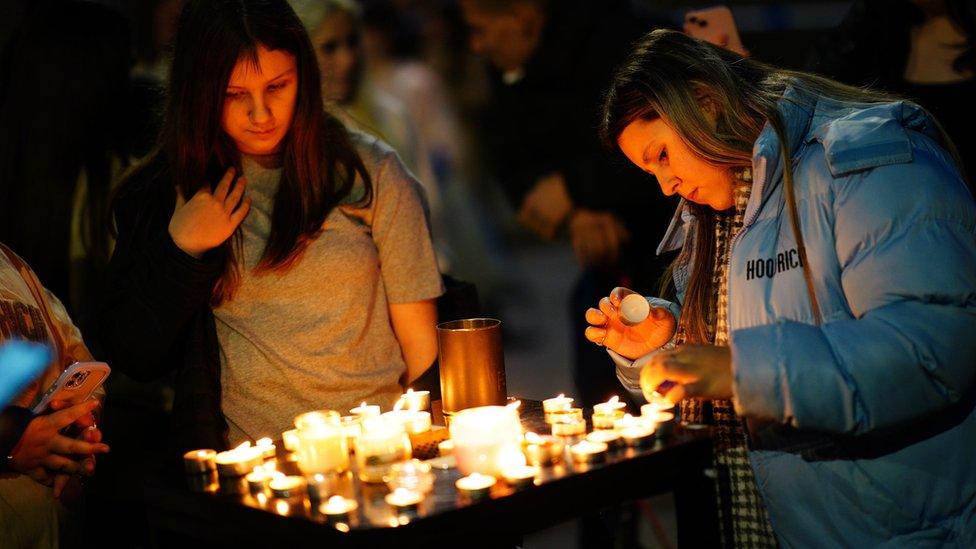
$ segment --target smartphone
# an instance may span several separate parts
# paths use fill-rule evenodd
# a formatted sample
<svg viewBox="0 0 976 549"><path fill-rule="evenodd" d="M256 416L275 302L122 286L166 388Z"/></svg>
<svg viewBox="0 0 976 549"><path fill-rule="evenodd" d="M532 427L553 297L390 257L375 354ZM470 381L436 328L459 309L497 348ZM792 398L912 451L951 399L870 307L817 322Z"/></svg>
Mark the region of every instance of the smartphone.
<svg viewBox="0 0 976 549"><path fill-rule="evenodd" d="M93 394L106 380L111 370L105 362L76 362L64 370L59 377L44 394L38 403L33 409L33 414L43 414L49 412L50 401L57 400L65 401L71 405L79 404L88 400Z"/></svg>
<svg viewBox="0 0 976 549"><path fill-rule="evenodd" d="M690 11L685 14L683 29L685 33L695 38L701 39L745 56L750 54L743 44L731 11L727 6L720 6L701 10Z"/></svg>

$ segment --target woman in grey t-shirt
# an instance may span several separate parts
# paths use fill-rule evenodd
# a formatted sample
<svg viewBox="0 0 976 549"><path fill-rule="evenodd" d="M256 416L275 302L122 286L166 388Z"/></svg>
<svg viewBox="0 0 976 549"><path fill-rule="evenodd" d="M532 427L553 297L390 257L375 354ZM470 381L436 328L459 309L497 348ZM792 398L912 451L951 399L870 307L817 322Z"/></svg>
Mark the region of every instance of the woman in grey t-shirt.
<svg viewBox="0 0 976 549"><path fill-rule="evenodd" d="M436 358L436 298L443 290L430 239L424 196L416 180L403 167L395 152L374 138L351 133L322 109L316 60L306 33L286 1L258 2L244 1L242 5L192 1L186 6L177 35L166 116L159 147L130 178L132 184L116 204L120 248L113 259L113 297L105 315L109 329L104 334L120 368L148 378L172 366L133 348L142 344L177 356L177 415L197 427L214 421L224 443L275 435L288 428L297 413L320 408L346 410L364 400L390 407L401 390L400 382L416 379ZM152 241L153 233L171 247L149 257L136 251L142 237Z"/></svg>

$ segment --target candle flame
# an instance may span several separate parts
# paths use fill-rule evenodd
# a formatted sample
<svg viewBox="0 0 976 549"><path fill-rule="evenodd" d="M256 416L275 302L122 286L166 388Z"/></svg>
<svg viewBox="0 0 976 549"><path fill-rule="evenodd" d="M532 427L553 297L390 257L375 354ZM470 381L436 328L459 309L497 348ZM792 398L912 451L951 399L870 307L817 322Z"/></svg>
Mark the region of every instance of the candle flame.
<svg viewBox="0 0 976 549"><path fill-rule="evenodd" d="M230 450L232 452L236 452L245 449L250 448L251 444L251 443L248 439L237 446Z"/></svg>
<svg viewBox="0 0 976 549"><path fill-rule="evenodd" d="M561 393L555 398L559 399L563 399L565 398L565 394L563 393Z"/></svg>
<svg viewBox="0 0 976 549"><path fill-rule="evenodd" d="M393 410L395 412L402 410L403 407L406 400L402 395L394 405Z"/></svg>
<svg viewBox="0 0 976 549"><path fill-rule="evenodd" d="M521 405L521 401L519 400L515 400L515 401L508 403L507 406L508 408L517 410L519 409Z"/></svg>
<svg viewBox="0 0 976 549"><path fill-rule="evenodd" d="M618 396L615 395L607 401L607 404L613 405L619 402L619 400Z"/></svg>
<svg viewBox="0 0 976 549"><path fill-rule="evenodd" d="M274 443L270 437L265 437L256 441L255 445L258 446L270 446Z"/></svg>
<svg viewBox="0 0 976 549"><path fill-rule="evenodd" d="M412 388L408 388L407 392L404 394L409 397L409 396L413 394L414 392Z"/></svg>
<svg viewBox="0 0 976 549"><path fill-rule="evenodd" d="M539 435L534 432L529 432L525 433L524 437L525 441L529 443L536 444L543 442L543 439Z"/></svg>

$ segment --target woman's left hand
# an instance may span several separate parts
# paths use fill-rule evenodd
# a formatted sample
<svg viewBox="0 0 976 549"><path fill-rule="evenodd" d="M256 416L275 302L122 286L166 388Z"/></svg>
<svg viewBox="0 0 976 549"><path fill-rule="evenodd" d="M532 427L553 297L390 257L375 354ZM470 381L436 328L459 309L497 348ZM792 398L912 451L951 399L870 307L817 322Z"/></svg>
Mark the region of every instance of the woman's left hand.
<svg viewBox="0 0 976 549"><path fill-rule="evenodd" d="M672 350L655 352L641 370L640 381L641 389L646 394L650 394L667 381L676 383L665 395L672 403L690 397L712 399L727 399L732 397L732 384L731 353L728 347L709 345L682 345Z"/></svg>

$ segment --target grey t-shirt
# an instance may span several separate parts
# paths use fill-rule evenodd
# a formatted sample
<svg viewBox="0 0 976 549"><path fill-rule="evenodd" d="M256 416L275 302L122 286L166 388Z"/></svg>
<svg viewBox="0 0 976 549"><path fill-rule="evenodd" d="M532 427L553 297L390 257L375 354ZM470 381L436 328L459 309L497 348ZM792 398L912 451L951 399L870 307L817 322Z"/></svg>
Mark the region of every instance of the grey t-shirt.
<svg viewBox="0 0 976 549"><path fill-rule="evenodd" d="M423 190L390 147L369 135L352 133L353 141L372 179L374 197L369 208L353 213L336 207L329 215L319 236L310 242L302 257L286 272L255 272L270 232L272 207L282 171L270 158L245 157L242 162L252 209L243 223L243 263L241 283L234 298L214 310L220 349L223 412L230 425L230 443L235 444L246 438L274 437L292 427L294 416L314 409L335 409L344 414L363 400L389 408L401 391L397 381L405 370L405 362L390 322L388 305L432 299L444 292L430 236Z"/></svg>

